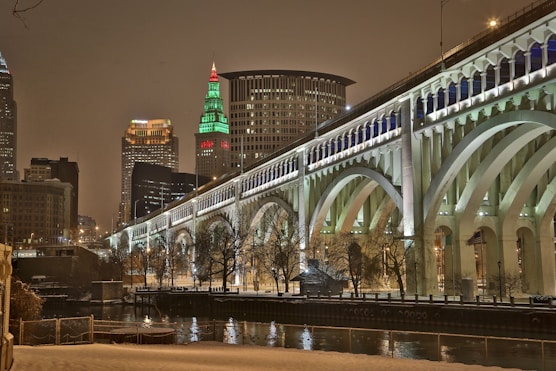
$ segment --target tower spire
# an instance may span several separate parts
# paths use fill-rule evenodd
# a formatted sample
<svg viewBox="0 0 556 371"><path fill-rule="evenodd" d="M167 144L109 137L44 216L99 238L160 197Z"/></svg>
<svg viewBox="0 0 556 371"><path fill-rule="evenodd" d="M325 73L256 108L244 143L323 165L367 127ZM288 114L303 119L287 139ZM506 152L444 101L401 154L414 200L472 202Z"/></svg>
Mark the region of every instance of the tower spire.
<svg viewBox="0 0 556 371"><path fill-rule="evenodd" d="M211 82L218 82L218 77L215 65L215 62L213 62L212 67L211 74L209 80Z"/></svg>
<svg viewBox="0 0 556 371"><path fill-rule="evenodd" d="M229 127L228 120L224 113L223 101L220 92L220 85L215 65L213 61L210 77L208 84L208 89L205 99L204 110L199 125L199 132L195 134L196 138L196 149L197 157L196 162L197 174L203 176L214 178L229 172L230 153L229 136Z"/></svg>

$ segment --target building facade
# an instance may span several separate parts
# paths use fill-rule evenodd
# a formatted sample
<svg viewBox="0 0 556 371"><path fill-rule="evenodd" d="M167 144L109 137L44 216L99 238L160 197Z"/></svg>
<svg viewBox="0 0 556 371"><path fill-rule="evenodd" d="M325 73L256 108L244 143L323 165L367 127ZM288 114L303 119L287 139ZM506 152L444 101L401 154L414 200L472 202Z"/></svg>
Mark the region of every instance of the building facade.
<svg viewBox="0 0 556 371"><path fill-rule="evenodd" d="M65 244L69 242L70 236L70 217L72 184L53 180L48 180L43 182L35 182L31 183L14 181L0 182L0 202L4 227L3 235L4 242L16 247L49 244Z"/></svg>
<svg viewBox="0 0 556 371"><path fill-rule="evenodd" d="M13 96L13 79L5 60L0 52L0 180L18 180L16 163L17 147L17 126L16 103Z"/></svg>
<svg viewBox="0 0 556 371"><path fill-rule="evenodd" d="M223 102L220 93L220 85L214 62L208 84L208 91L205 99L204 108L204 112L201 117L199 125L199 132L195 134L196 142L196 171L199 175L208 177L214 179L229 172L230 170L230 158L229 129L228 120L224 113Z"/></svg>
<svg viewBox="0 0 556 371"><path fill-rule="evenodd" d="M69 161L67 157L60 157L60 160L52 160L45 158L32 158L30 168L24 169L24 178L26 182L43 182L47 180L53 180L57 179L64 183L70 183L72 186L71 194L70 217L70 238L75 239L78 235L78 210L79 188L79 170L77 162Z"/></svg>
<svg viewBox="0 0 556 371"><path fill-rule="evenodd" d="M178 172L179 163L178 139L174 134L173 127L170 120L166 119L156 119L154 120L132 120L129 125L122 140L122 153L121 170L122 174L121 189L120 218L120 223L127 224L133 217L131 201L132 181L132 173L135 162L141 162L159 165L170 168L174 172Z"/></svg>
<svg viewBox="0 0 556 371"><path fill-rule="evenodd" d="M97 223L92 217L83 215L79 215L78 218L79 236L77 241L78 243L87 244L92 243L98 240L100 236L100 232L99 232Z"/></svg>
<svg viewBox="0 0 556 371"><path fill-rule="evenodd" d="M132 174L132 207L133 219L140 218L156 210L163 208L172 202L180 199L189 193L194 191L197 185L200 186L207 183L211 178L200 176L188 173L179 173L173 172L170 168L158 165L147 163L137 162L134 166Z"/></svg>
<svg viewBox="0 0 556 371"><path fill-rule="evenodd" d="M219 75L229 80L231 167L236 169L248 166L266 157L275 151L305 134L315 130L317 124L337 116L346 109L346 87L354 83L352 80L334 75L314 72L285 70L260 70L223 73Z"/></svg>

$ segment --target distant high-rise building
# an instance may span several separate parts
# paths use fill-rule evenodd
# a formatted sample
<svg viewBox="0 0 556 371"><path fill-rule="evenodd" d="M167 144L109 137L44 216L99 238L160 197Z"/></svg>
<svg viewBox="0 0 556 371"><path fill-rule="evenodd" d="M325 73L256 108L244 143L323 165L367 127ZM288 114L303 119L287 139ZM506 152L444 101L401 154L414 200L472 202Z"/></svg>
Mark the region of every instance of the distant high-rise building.
<svg viewBox="0 0 556 371"><path fill-rule="evenodd" d="M129 125L122 140L122 160L121 167L122 175L121 192L120 215L120 223L127 224L132 218L131 192L132 188L132 173L135 162L141 162L159 165L170 168L174 172L178 172L179 164L178 138L174 135L173 128L170 120L166 119L157 119L155 120L132 120Z"/></svg>
<svg viewBox="0 0 556 371"><path fill-rule="evenodd" d="M195 134L196 140L196 170L197 174L214 179L230 171L230 153L228 120L224 113L223 102L220 93L220 85L214 62L208 84L208 91L205 98L204 111L201 117L199 125L199 132Z"/></svg>
<svg viewBox="0 0 556 371"><path fill-rule="evenodd" d="M26 245L59 244L68 244L70 237L70 217L72 184L58 181L59 180L47 180L43 182L34 182L6 181L0 182L0 209L5 227L3 233L7 243L13 246Z"/></svg>
<svg viewBox="0 0 556 371"><path fill-rule="evenodd" d="M13 96L13 81L12 76L8 68L6 61L0 52L0 180L18 180L16 163L17 145L17 120L16 103Z"/></svg>
<svg viewBox="0 0 556 371"><path fill-rule="evenodd" d="M79 182L79 170L77 162L70 162L67 157L60 157L60 160L52 160L45 158L32 158L30 168L24 169L24 178L26 182L41 182L56 179L64 183L70 183L72 186L70 200L70 238L74 240L77 235L78 216Z"/></svg>
<svg viewBox="0 0 556 371"><path fill-rule="evenodd" d="M132 176L132 188L131 197L133 218L139 218L157 210L164 208L170 203L180 199L189 193L195 191L197 182L201 186L210 181L210 178L188 173L179 173L173 172L170 168L158 165L140 162L136 162L133 169Z"/></svg>
<svg viewBox="0 0 556 371"><path fill-rule="evenodd" d="M98 230L98 227L95 220L91 217L82 215L78 215L78 222L79 229L78 242L80 243L84 243L88 244L97 241L101 235Z"/></svg>
<svg viewBox="0 0 556 371"><path fill-rule="evenodd" d="M247 166L267 156L287 144L305 134L314 131L317 124L337 116L346 109L346 87L355 82L340 76L315 72L284 70L260 70L223 73L219 75L229 80L229 103L231 155L231 167L236 169L242 166Z"/></svg>

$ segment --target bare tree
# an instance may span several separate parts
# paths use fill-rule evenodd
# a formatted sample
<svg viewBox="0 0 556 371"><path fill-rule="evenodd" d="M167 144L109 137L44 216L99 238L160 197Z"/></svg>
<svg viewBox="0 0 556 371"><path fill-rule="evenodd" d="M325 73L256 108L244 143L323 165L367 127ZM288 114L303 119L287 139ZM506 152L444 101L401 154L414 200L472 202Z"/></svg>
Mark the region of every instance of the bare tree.
<svg viewBox="0 0 556 371"><path fill-rule="evenodd" d="M117 267L118 271L118 279L123 281L123 276L126 269L130 254L129 253L129 240L127 234L122 233L117 246L111 248L111 253L109 261L112 265Z"/></svg>
<svg viewBox="0 0 556 371"><path fill-rule="evenodd" d="M400 294L405 294L404 278L406 274L406 266L407 258L413 244L408 248L406 248L403 240L391 233L387 233L377 237L379 244L382 248L382 252L385 260L384 263L388 271L392 272L394 275L399 288Z"/></svg>
<svg viewBox="0 0 556 371"><path fill-rule="evenodd" d="M32 5L24 7L24 8L20 7L20 0L15 0L14 2L14 6L12 11L12 15L20 20L27 29L27 25L24 18L23 18L21 14L29 11L39 6L44 0L38 0Z"/></svg>
<svg viewBox="0 0 556 371"><path fill-rule="evenodd" d="M195 271L191 273L193 274L194 286L195 284L195 279L199 280L199 285L202 286L202 282L210 281L212 274L212 263L210 255L211 245L211 236L210 231L206 230L198 230L195 236L195 255L193 259L195 263Z"/></svg>
<svg viewBox="0 0 556 371"><path fill-rule="evenodd" d="M492 283L492 287L497 291L495 292L501 293L505 296L511 297L517 292L522 290L522 281L521 274L517 271L511 271L503 273L500 277L498 274L494 274L488 277L488 282Z"/></svg>
<svg viewBox="0 0 556 371"><path fill-rule="evenodd" d="M289 293L289 283L298 270L300 259L299 253L302 237L299 233L299 226L292 216L280 209L276 209L268 211L262 223L265 236L265 245L263 249L259 249L259 260L274 280L277 286L277 290L279 293L278 280L283 278L284 284L284 291Z"/></svg>
<svg viewBox="0 0 556 371"><path fill-rule="evenodd" d="M148 248L141 244L139 244L134 247L133 253L136 258L135 260L137 263L137 269L141 270L143 274L144 282L144 286L147 286L147 277L150 266L150 258L149 254L150 252Z"/></svg>
<svg viewBox="0 0 556 371"><path fill-rule="evenodd" d="M165 235L157 235L154 239L154 244L150 249L148 253L149 261L150 265L154 271L159 287L162 286L164 276L167 271L168 264L167 249L167 241Z"/></svg>
<svg viewBox="0 0 556 371"><path fill-rule="evenodd" d="M178 272L182 269L187 268L187 261L186 257L181 245L179 242L170 242L174 239L170 234L169 239L167 246L167 270L170 276L170 283L172 287L174 284L174 279Z"/></svg>
<svg viewBox="0 0 556 371"><path fill-rule="evenodd" d="M227 285L229 277L236 272L237 266L237 260L239 248L239 243L238 236L234 230L230 230L226 226L218 225L213 229L211 234L212 240L211 239L210 257L212 262L211 266L212 274L221 276L224 292L227 292Z"/></svg>
<svg viewBox="0 0 556 371"><path fill-rule="evenodd" d="M337 279L343 279L347 277L350 281L353 287L355 296L359 296L360 290L363 283L371 285L378 283L382 274L381 263L381 256L377 253L376 244L369 240L368 236L344 232L330 238L326 242L323 255L324 261L323 270L328 274ZM321 251L320 247L317 251Z"/></svg>

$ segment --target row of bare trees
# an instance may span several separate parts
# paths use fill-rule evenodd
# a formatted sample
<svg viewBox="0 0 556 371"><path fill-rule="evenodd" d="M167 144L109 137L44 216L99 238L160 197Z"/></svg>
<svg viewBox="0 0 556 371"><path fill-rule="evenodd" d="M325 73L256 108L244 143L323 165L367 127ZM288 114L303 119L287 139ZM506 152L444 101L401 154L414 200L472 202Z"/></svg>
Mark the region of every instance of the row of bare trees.
<svg viewBox="0 0 556 371"><path fill-rule="evenodd" d="M318 259L320 269L337 280L348 280L357 297L362 287L390 287L391 280L404 293L405 266L408 250L402 241L392 233L372 234L341 233L334 235L314 235L310 244L305 244L296 219L278 206L269 208L257 223L257 228L248 230L242 222L221 220L199 226L190 246L176 241L175 237L167 232L155 235L147 246L135 244L130 252L128 239L124 236L112 253L111 264L117 266L122 280L126 272L141 272L143 284L147 286L147 275L152 273L161 287L166 280L172 286L179 275L188 276L201 286L205 282L220 281L225 291L229 284L240 280L246 288L248 279L257 291L260 282L271 282L279 293L281 283L285 292L289 292L291 279L299 274L300 262L305 259Z"/></svg>

